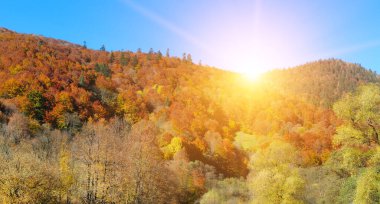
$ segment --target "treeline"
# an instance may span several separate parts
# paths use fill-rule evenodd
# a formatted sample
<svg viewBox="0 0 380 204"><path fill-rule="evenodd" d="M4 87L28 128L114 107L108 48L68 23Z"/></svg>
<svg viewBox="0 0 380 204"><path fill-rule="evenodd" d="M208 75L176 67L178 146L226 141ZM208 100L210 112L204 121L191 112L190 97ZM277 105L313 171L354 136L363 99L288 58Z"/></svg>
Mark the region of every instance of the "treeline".
<svg viewBox="0 0 380 204"><path fill-rule="evenodd" d="M368 83L376 83L380 81L375 71L365 69L359 64L348 63L337 59L331 59L327 60L322 60L283 70L276 70L268 72L264 77L272 81L287 91L291 91L291 92L304 95L312 102L318 105L322 105L326 107L331 107L335 101L345 94L353 91L360 85Z"/></svg>

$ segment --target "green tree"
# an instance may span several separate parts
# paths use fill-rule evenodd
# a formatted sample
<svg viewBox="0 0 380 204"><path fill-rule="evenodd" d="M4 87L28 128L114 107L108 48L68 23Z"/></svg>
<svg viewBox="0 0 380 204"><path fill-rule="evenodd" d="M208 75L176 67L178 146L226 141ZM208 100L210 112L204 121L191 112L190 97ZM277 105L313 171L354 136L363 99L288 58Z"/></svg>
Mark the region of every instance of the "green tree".
<svg viewBox="0 0 380 204"><path fill-rule="evenodd" d="M129 62L130 58L130 56L129 55L125 56L124 51L122 54L121 52L120 63L122 66L127 66Z"/></svg>
<svg viewBox="0 0 380 204"><path fill-rule="evenodd" d="M258 151L251 157L250 164L251 172L248 179L248 184L253 196L253 203L302 203L302 197L304 189L304 181L300 175L294 163L297 159L297 154L295 148L289 144L279 141L274 141L266 148Z"/></svg>
<svg viewBox="0 0 380 204"><path fill-rule="evenodd" d="M110 77L112 72L110 68L109 69L108 65L104 64L100 64L98 63L96 64L95 65L95 71L96 71L102 74L107 77Z"/></svg>
<svg viewBox="0 0 380 204"><path fill-rule="evenodd" d="M380 203L380 167L376 167L378 168L367 168L363 174L359 177L357 183L357 187L354 202L356 204L366 203L367 204L376 204Z"/></svg>
<svg viewBox="0 0 380 204"><path fill-rule="evenodd" d="M360 168L364 167L367 156L364 152L357 148L348 147L344 147L340 149L337 149L339 150L333 152L329 159L327 160L326 165L328 167L340 176L342 177L346 177L355 175L359 172Z"/></svg>
<svg viewBox="0 0 380 204"><path fill-rule="evenodd" d="M85 82L85 78L83 73L81 73L81 76L80 74L78 85L81 87L85 87L86 86Z"/></svg>
<svg viewBox="0 0 380 204"><path fill-rule="evenodd" d="M114 63L115 59L114 53L112 52L111 52L109 61L111 64Z"/></svg>
<svg viewBox="0 0 380 204"><path fill-rule="evenodd" d="M333 109L337 116L343 120L345 128L341 128L337 136L337 140L340 142L348 143L352 144L365 143L368 145L375 144L379 145L380 143L379 133L380 123L380 87L374 84L370 84L363 86L359 87L355 93L347 95L341 100L334 104ZM354 136L352 138L351 132ZM359 131L362 133L361 135Z"/></svg>
<svg viewBox="0 0 380 204"><path fill-rule="evenodd" d="M162 54L160 50L157 52L156 60L158 61L162 59Z"/></svg>
<svg viewBox="0 0 380 204"><path fill-rule="evenodd" d="M100 47L100 51L106 51L105 45L104 44Z"/></svg>
<svg viewBox="0 0 380 204"><path fill-rule="evenodd" d="M216 183L207 193L203 195L200 201L200 204L208 204L225 203L229 204L238 203L248 203L250 199L250 193L246 183L243 179L229 178L225 179L217 182Z"/></svg>
<svg viewBox="0 0 380 204"><path fill-rule="evenodd" d="M337 132L333 139L333 141L335 145L348 146L359 146L367 142L367 138L366 138L364 133L359 130L356 129L350 125L343 125L339 127L338 127L336 131Z"/></svg>
<svg viewBox="0 0 380 204"><path fill-rule="evenodd" d="M354 199L356 189L357 181L357 177L353 176L352 177L344 178L343 177L343 182L341 186L336 186L336 188L338 188L340 187L339 195L337 198L337 203L341 204L352 203Z"/></svg>
<svg viewBox="0 0 380 204"><path fill-rule="evenodd" d="M40 91L34 90L33 90L27 94L28 103L25 108L25 114L37 120L41 123L43 122L45 114L45 111L48 110L48 101L43 95Z"/></svg>
<svg viewBox="0 0 380 204"><path fill-rule="evenodd" d="M134 55L131 62L131 66L134 68L136 68L138 64L138 59L136 55Z"/></svg>

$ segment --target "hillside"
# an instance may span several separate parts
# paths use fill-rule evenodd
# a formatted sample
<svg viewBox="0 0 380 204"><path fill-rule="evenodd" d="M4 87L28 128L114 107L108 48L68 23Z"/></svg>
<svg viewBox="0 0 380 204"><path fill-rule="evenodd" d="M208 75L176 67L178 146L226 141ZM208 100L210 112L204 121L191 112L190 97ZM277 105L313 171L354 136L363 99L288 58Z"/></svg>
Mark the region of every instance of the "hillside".
<svg viewBox="0 0 380 204"><path fill-rule="evenodd" d="M376 73L370 70L367 70L358 64L348 63L341 60L333 59L322 60L305 64L297 67L281 70L275 70L265 74L264 78L273 82L280 87L295 94L300 94L304 96L309 100L319 105L330 106L344 94L352 92L359 86L368 83L378 83L379 79Z"/></svg>
<svg viewBox="0 0 380 204"><path fill-rule="evenodd" d="M182 59L151 50L147 53L142 52L94 50L64 41L35 35L23 34L0 28L0 170L0 198L11 203L191 203L199 201L206 204L208 199L222 199L220 195L240 196L244 203L251 199L250 193L262 196L258 187L276 182L286 182L288 177L292 182L290 199L307 201L318 199L317 192L321 191L314 184L322 181L314 175L326 173L339 183L328 187L339 189L353 173L345 171L336 176L338 170L325 167L340 162L337 153L343 145L334 140L338 127L347 122L342 112L347 104L339 105L341 97L354 97L361 94L348 95L361 85L378 82L377 75L358 65L336 60L323 60L288 69L270 71L259 82L249 82L238 74L195 64L191 61L191 55L185 55ZM360 116L353 127L360 127L368 135L374 133L363 128L368 126ZM374 146L362 144L359 150L373 153ZM272 175L287 179L271 181ZM303 188L307 187L310 194L300 193ZM225 193L226 186L234 189ZM361 108L351 107L355 111Z"/></svg>

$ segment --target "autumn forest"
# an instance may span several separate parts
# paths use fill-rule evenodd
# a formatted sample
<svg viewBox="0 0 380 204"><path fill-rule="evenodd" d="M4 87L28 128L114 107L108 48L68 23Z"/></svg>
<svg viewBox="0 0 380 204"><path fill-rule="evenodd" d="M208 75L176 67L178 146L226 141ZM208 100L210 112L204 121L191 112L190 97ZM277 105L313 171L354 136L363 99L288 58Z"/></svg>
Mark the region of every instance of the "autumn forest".
<svg viewBox="0 0 380 204"><path fill-rule="evenodd" d="M380 203L380 80L375 71L366 69L359 64L348 63L338 59L328 59L310 62L296 67L269 71L256 80L249 80L242 75L193 62L191 54L185 54L181 57L171 56L170 50L126 51L108 51L105 45L96 50L64 41L32 34L22 34L0 27L0 203L154 203L198 203L202 204L271 203Z"/></svg>

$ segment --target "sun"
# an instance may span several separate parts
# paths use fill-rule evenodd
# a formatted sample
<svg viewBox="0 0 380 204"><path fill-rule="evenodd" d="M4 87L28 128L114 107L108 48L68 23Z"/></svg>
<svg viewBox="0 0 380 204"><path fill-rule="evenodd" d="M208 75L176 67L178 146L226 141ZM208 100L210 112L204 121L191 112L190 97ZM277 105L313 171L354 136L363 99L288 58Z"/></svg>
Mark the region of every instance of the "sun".
<svg viewBox="0 0 380 204"><path fill-rule="evenodd" d="M245 77L250 80L252 81L256 81L260 78L262 73L258 72L249 72L245 74Z"/></svg>
<svg viewBox="0 0 380 204"><path fill-rule="evenodd" d="M255 69L250 69L250 70L242 72L242 74L241 74L245 79L246 80L251 82L255 82L259 81L263 73L263 71Z"/></svg>

